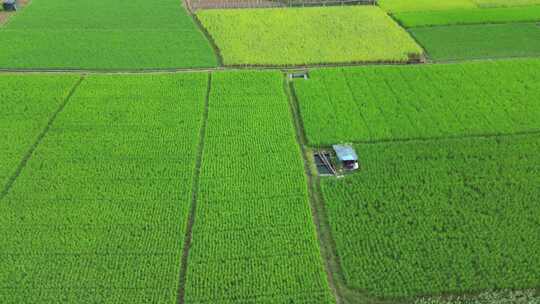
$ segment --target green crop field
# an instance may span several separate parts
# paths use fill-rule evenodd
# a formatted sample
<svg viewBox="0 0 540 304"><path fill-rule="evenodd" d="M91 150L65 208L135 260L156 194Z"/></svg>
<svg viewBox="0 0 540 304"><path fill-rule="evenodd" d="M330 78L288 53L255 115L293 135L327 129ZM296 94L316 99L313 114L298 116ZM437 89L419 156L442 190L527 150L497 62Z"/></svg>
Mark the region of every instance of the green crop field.
<svg viewBox="0 0 540 304"><path fill-rule="evenodd" d="M537 239L540 234L540 207L538 203L540 176L540 135L535 135L468 139L356 145L362 168L357 174L340 179L322 179L322 188L334 237L347 281L352 286L379 296L408 296L421 294L469 292L494 288L534 288L540 284L540 244Z"/></svg>
<svg viewBox="0 0 540 304"><path fill-rule="evenodd" d="M458 60L488 58L523 57L527 57L540 56L540 27L535 23L513 23L511 24L469 25L463 25L419 28L410 29L413 35L427 51L429 57L434 60Z"/></svg>
<svg viewBox="0 0 540 304"><path fill-rule="evenodd" d="M77 77L71 76L12 76L0 75L0 126L2 137L0 141L0 187L4 187L10 177L14 175L19 164L48 123L50 119L65 99L76 81Z"/></svg>
<svg viewBox="0 0 540 304"><path fill-rule="evenodd" d="M191 203L191 192L195 161L195 155L202 118L204 96L206 92L207 74L179 74L155 76L91 76L84 80L67 105L57 118L7 195L0 199L0 225L2 233L0 240L0 303L176 303L180 263L188 210ZM34 88L53 88L51 78L43 81ZM64 79L69 85L72 79Z"/></svg>
<svg viewBox="0 0 540 304"><path fill-rule="evenodd" d="M540 0L385 0L357 2L317 0L122 0L111 2L88 0L17 0L17 11L0 13L0 304L540 304ZM349 171L352 161L333 150L332 144L348 144L357 151L360 167Z"/></svg>
<svg viewBox="0 0 540 304"><path fill-rule="evenodd" d="M423 51L407 33L382 11L376 7L354 6L356 7L339 7L276 9L214 10L201 11L197 15L217 44L226 65L293 65L354 62L403 62L408 60L410 55L417 57Z"/></svg>
<svg viewBox="0 0 540 304"><path fill-rule="evenodd" d="M485 8L531 6L540 4L540 0L443 0L445 1L437 0L379 0L378 3L383 10L392 13L415 12L444 11L447 10L464 9Z"/></svg>
<svg viewBox="0 0 540 304"><path fill-rule="evenodd" d="M299 148L296 141L287 98L283 90L283 78L279 72L213 73L212 88L209 98L209 109L202 163L196 216L193 237L193 246L190 250L186 288L186 302L192 303L333 303L322 264L308 202L306 180Z"/></svg>
<svg viewBox="0 0 540 304"><path fill-rule="evenodd" d="M192 19L176 0L166 0L150 4L143 0L109 2L85 0L34 0L28 7L12 18L9 23L0 28L0 41L2 41L2 52L0 52L0 68L44 68L132 69L199 67L208 67L215 66L217 62L209 43L195 25Z"/></svg>
<svg viewBox="0 0 540 304"><path fill-rule="evenodd" d="M495 8L487 9L463 9L439 11L397 13L394 16L402 25L409 28L414 27L430 26L449 25L472 24L499 23L528 22L540 21L540 6L531 6L529 7Z"/></svg>
<svg viewBox="0 0 540 304"><path fill-rule="evenodd" d="M381 7L385 10L392 13L405 12L429 11L440 10L458 9L469 8L473 8L477 7L473 0L405 0L379 0L378 2Z"/></svg>
<svg viewBox="0 0 540 304"><path fill-rule="evenodd" d="M302 118L309 142L314 145L326 145L338 142L360 142L447 137L455 137L467 135L490 135L523 132L540 131L540 105L537 101L540 96L539 75L540 60L512 60L504 61L406 67L384 67L325 69L312 71L309 80L295 80L296 93L298 97Z"/></svg>
<svg viewBox="0 0 540 304"><path fill-rule="evenodd" d="M540 0L474 0L475 3L480 7L506 7L521 6L540 5Z"/></svg>

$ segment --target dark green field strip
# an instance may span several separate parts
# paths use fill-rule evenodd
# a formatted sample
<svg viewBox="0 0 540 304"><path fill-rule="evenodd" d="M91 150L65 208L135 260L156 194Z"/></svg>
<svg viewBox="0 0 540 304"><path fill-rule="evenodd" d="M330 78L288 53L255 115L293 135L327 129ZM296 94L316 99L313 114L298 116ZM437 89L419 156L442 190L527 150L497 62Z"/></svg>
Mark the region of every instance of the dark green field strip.
<svg viewBox="0 0 540 304"><path fill-rule="evenodd" d="M207 43L199 33L191 31L157 30L140 30L122 31L110 30L19 30L10 28L0 31L0 38L5 46L0 54L0 68L29 69L39 68L60 69L85 69L114 70L121 69L125 70L134 69L166 69L200 67L211 67L215 66L213 54L201 49L201 43Z"/></svg>
<svg viewBox="0 0 540 304"><path fill-rule="evenodd" d="M202 163L196 214L187 272L185 303L333 303L330 293L319 250L307 195L307 188L300 151L296 140L286 95L283 90L283 78L280 72L236 72L232 73L214 73L209 102L209 109Z"/></svg>
<svg viewBox="0 0 540 304"><path fill-rule="evenodd" d="M313 145L328 145L338 142L365 142L453 137L535 132L540 131L540 105L537 101L540 96L539 75L540 60L522 60L492 61L457 64L419 66L349 68L316 70L310 72L310 79L294 81L304 127L309 143Z"/></svg>
<svg viewBox="0 0 540 304"><path fill-rule="evenodd" d="M0 29L0 38L3 46L0 55L0 67L21 69L46 68L97 69L109 70L120 69L148 69L171 68L212 67L217 66L217 60L209 43L179 2L172 0L167 0L152 4L152 9L147 9L148 3L142 0L107 3L98 1L82 0L71 1L63 0L50 1L36 0L31 5L12 19L9 24Z"/></svg>
<svg viewBox="0 0 540 304"><path fill-rule="evenodd" d="M3 236L0 240L0 303L15 303L24 298L26 302L53 303L176 303L183 241L190 203L194 169L207 82L207 74L177 74L173 75L90 76L85 79L50 129L6 197L0 203L0 225Z"/></svg>
<svg viewBox="0 0 540 304"><path fill-rule="evenodd" d="M540 6L533 6L531 7L493 8L491 9L463 9L442 11L410 12L394 14L394 17L404 26L408 28L430 26L451 25L474 24L499 23L528 22L540 21Z"/></svg>
<svg viewBox="0 0 540 304"><path fill-rule="evenodd" d="M27 76L15 75L0 75L0 135L0 188L0 193L4 190L9 179L13 177L18 167L37 139L46 127L51 118L68 96L70 90L76 83L78 76L71 75L59 76L45 76L31 75Z"/></svg>
<svg viewBox="0 0 540 304"><path fill-rule="evenodd" d="M484 139L461 139L398 143L386 143L355 145L361 160L361 171L341 179L330 178L321 180L323 192L338 253L349 285L367 291L373 295L387 297L410 297L429 294L475 292L482 290L503 288L520 289L537 287L540 283L540 243L538 239L540 232L540 158L538 154L540 147L540 135L516 135Z"/></svg>
<svg viewBox="0 0 540 304"><path fill-rule="evenodd" d="M413 28L410 31L427 52L430 59L437 61L447 61L488 58L525 57L531 57L540 56L540 26L535 23L512 23L506 24L465 25Z"/></svg>

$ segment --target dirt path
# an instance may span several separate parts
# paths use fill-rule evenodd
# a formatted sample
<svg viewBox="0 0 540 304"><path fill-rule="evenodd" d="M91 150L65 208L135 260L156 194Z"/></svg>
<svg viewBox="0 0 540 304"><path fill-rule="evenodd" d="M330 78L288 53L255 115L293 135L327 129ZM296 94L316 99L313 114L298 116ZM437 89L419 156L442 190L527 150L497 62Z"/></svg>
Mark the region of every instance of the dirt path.
<svg viewBox="0 0 540 304"><path fill-rule="evenodd" d="M186 283L187 279L188 263L190 249L192 240L193 228L196 218L196 212L199 188L199 180L201 172L201 166L205 141L206 129L208 119L209 103L212 81L212 73L208 73L208 78L207 91L205 99L204 110L202 120L202 125L200 130L199 141L197 151L196 162L194 172L192 190L192 198L187 225L185 232L184 244L183 249L180 268L179 279L178 295L177 304L185 304Z"/></svg>
<svg viewBox="0 0 540 304"><path fill-rule="evenodd" d="M311 151L308 145L302 121L298 107L298 103L293 84L287 77L284 81L284 90L288 96L297 136L297 141L300 146L305 168L305 172L308 182L309 196L312 212L313 221L315 225L320 248L320 252L323 259L329 285L336 299L336 304L385 304L404 303L399 301L381 299L371 296L360 290L352 288L347 284L337 251L335 242L333 238L324 200L321 193L319 177L313 167L311 156Z"/></svg>

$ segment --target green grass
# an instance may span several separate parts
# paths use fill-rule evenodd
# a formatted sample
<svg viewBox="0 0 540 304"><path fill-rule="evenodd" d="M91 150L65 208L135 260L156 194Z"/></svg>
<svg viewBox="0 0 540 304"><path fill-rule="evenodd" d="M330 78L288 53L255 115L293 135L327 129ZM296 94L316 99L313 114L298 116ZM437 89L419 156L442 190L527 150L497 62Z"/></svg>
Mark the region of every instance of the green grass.
<svg viewBox="0 0 540 304"><path fill-rule="evenodd" d="M473 0L379 0L378 2L380 7L386 11L394 13L403 12L429 11L442 10L456 9L473 8L477 7Z"/></svg>
<svg viewBox="0 0 540 304"><path fill-rule="evenodd" d="M7 195L0 202L0 229L2 233L0 241L0 303L176 303L183 241L191 195L196 152L201 124L207 80L207 74L177 74L173 75L89 76L82 83L63 111L59 115ZM52 89L51 80L46 79L41 90Z"/></svg>
<svg viewBox="0 0 540 304"><path fill-rule="evenodd" d="M53 114L60 106L76 82L77 76L55 76L33 75L29 76L11 75L0 75L0 126L0 133L3 137L0 141L0 192L2 191L9 178L14 175L18 166L37 139L40 133L44 130Z"/></svg>
<svg viewBox="0 0 540 304"><path fill-rule="evenodd" d="M193 233L193 245L190 250L185 303L333 303L320 255L308 200L307 185L300 149L296 141L287 98L283 89L283 78L280 72L234 72L230 73L214 73L210 95L208 119L203 154L195 223Z"/></svg>
<svg viewBox="0 0 540 304"><path fill-rule="evenodd" d="M506 7L521 6L540 5L540 0L472 0L480 7Z"/></svg>
<svg viewBox="0 0 540 304"><path fill-rule="evenodd" d="M362 168L358 173L341 179L322 179L322 188L338 253L349 285L366 291L373 295L392 297L409 297L427 294L474 292L481 290L507 288L534 288L540 284L540 244L537 239L540 232L539 212L540 178L540 135L536 135L399 143L386 143L357 145Z"/></svg>
<svg viewBox="0 0 540 304"><path fill-rule="evenodd" d="M35 0L32 4L12 18L9 23L0 29L0 39L3 45L0 55L0 68L29 68L134 69L197 67L211 67L216 65L217 61L209 43L179 2L172 0L167 0L150 4L143 0L107 2L84 0L53 0L49 1Z"/></svg>
<svg viewBox="0 0 540 304"><path fill-rule="evenodd" d="M405 27L437 26L442 25L476 24L495 23L530 22L540 21L540 6L532 6L530 7L492 8L490 9L463 9L439 11L419 12L412 12L398 13L393 16Z"/></svg>
<svg viewBox="0 0 540 304"><path fill-rule="evenodd" d="M411 32L419 42L426 50L430 58L434 60L457 60L491 58L520 57L525 57L540 56L540 27L535 23L516 23L511 24L471 25L464 25L418 28L411 29Z"/></svg>
<svg viewBox="0 0 540 304"><path fill-rule="evenodd" d="M197 15L218 45L225 65L293 65L354 62L407 61L409 54L421 54L422 50L409 35L379 8L366 6L347 7L301 8L275 9L215 10L200 11Z"/></svg>
<svg viewBox="0 0 540 304"><path fill-rule="evenodd" d="M456 137L470 135L488 135L540 131L540 105L537 101L540 97L539 75L540 61L531 59L421 66L344 68L340 69L321 69L310 72L310 79L294 81L300 109L308 141L313 145L328 145L339 142L362 142L445 137Z"/></svg>

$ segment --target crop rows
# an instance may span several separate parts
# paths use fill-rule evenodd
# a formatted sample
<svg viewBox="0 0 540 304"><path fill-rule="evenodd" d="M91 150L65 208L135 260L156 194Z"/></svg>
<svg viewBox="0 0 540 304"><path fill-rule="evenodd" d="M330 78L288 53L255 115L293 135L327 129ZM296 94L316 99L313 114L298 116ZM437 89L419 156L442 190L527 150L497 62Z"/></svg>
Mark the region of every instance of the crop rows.
<svg viewBox="0 0 540 304"><path fill-rule="evenodd" d="M188 212L191 201L192 178L206 92L207 75L202 74L122 76L89 76L82 83L63 111L59 115L6 197L0 203L0 227L3 236L0 240L0 303L36 302L46 303L176 303L182 247Z"/></svg>
<svg viewBox="0 0 540 304"><path fill-rule="evenodd" d="M301 114L308 141L313 145L327 145L338 142L362 142L427 138L454 137L477 135L491 135L540 131L540 105L537 101L540 96L539 76L540 60L511 60L505 61L406 67L379 67L328 69L312 71L309 80L295 80L295 88L299 101Z"/></svg>
<svg viewBox="0 0 540 304"><path fill-rule="evenodd" d="M433 11L446 10L457 9L476 8L475 0L451 0L447 1L433 0L380 0L378 3L382 9L388 12L393 13L411 12L428 11Z"/></svg>
<svg viewBox="0 0 540 304"><path fill-rule="evenodd" d="M413 35L426 50L429 57L434 60L456 60L490 58L527 57L534 57L540 55L540 27L535 23L511 23L505 24L461 25L430 27L414 28L410 30Z"/></svg>
<svg viewBox="0 0 540 304"><path fill-rule="evenodd" d="M189 255L186 292L186 303L333 303L322 264L308 202L306 181L300 151L296 141L287 100L283 90L283 79L281 74L276 72L235 72L231 73L214 73L210 95L208 119L205 138L192 246Z"/></svg>
<svg viewBox="0 0 540 304"><path fill-rule="evenodd" d="M460 9L439 11L415 12L408 12L395 14L394 17L404 26L409 28L413 27L432 26L472 24L501 23L524 22L534 22L540 20L540 6L532 6L530 7L492 8L490 9Z"/></svg>
<svg viewBox="0 0 540 304"><path fill-rule="evenodd" d="M540 178L540 135L516 135L485 139L468 139L397 143L357 144L362 168L359 173L340 179L322 179L322 188L337 249L348 284L377 296L407 297L428 294L474 292L480 290L508 288L534 288L540 284L540 244L537 239L540 234L540 207L538 203Z"/></svg>
<svg viewBox="0 0 540 304"><path fill-rule="evenodd" d="M282 9L211 10L203 11L196 14L216 42L226 65L291 65L354 62L405 62L409 60L409 55L419 56L423 51L407 33L379 8L363 6L353 7L300 8Z"/></svg>
<svg viewBox="0 0 540 304"><path fill-rule="evenodd" d="M527 6L540 5L540 0L514 0L510 1L504 0L472 0L480 7L490 8L493 7L506 7L523 6Z"/></svg>
<svg viewBox="0 0 540 304"><path fill-rule="evenodd" d="M214 67L217 62L209 43L195 25L192 19L176 0L164 0L152 4L152 10L147 10L148 2L141 0L108 2L87 0L52 0L45 2L37 1L17 14L16 18L11 18L10 22L0 29L0 39L2 43L2 50L0 54L0 68L21 68L25 69L40 68L111 69L139 69L195 67Z"/></svg>
<svg viewBox="0 0 540 304"><path fill-rule="evenodd" d="M0 77L1 88L0 93L0 132L1 136L0 145L0 190L4 187L9 177L15 173L16 169L39 135L45 128L54 112L58 109L67 96L69 91L73 86L77 78L73 76L26 76L4 75Z"/></svg>
<svg viewBox="0 0 540 304"><path fill-rule="evenodd" d="M381 0L377 3L386 11L392 13L415 12L423 12L440 11L460 9L478 9L504 7L522 7L540 5L540 0L462 0L450 0L446 1L434 0Z"/></svg>

